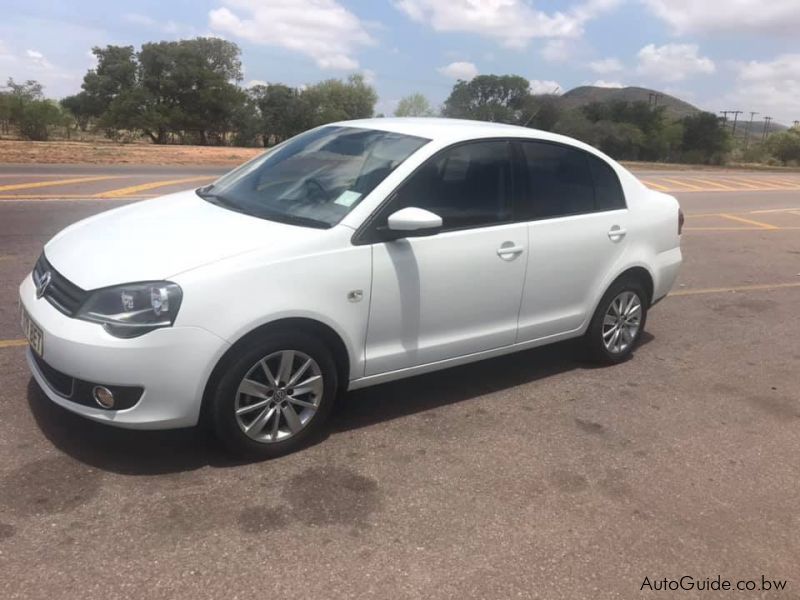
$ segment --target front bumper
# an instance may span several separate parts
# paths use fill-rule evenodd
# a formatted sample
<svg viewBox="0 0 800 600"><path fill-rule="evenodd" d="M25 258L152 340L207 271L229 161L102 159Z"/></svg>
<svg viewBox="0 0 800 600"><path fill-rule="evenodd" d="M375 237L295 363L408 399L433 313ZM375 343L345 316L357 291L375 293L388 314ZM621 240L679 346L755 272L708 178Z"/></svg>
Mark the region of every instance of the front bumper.
<svg viewBox="0 0 800 600"><path fill-rule="evenodd" d="M44 299L36 299L32 277L27 277L19 287L20 303L43 332L43 360L51 367L73 378L104 385L142 387L144 391L135 406L122 410L108 410L85 405L66 398L50 383L28 348L28 362L34 377L44 392L52 401L69 410L94 420L122 427L138 429L164 429L195 426L198 421L205 385L214 367L229 346L227 342L207 330L197 327L174 327L159 329L133 339L118 339L106 333L100 325L68 317L57 310Z"/></svg>

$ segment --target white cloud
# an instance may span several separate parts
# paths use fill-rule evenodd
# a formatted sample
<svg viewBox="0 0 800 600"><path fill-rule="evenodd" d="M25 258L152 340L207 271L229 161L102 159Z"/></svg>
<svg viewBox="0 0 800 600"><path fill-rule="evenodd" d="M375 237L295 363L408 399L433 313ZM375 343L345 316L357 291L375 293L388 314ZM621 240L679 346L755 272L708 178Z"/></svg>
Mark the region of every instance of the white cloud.
<svg viewBox="0 0 800 600"><path fill-rule="evenodd" d="M375 71L371 69L364 69L360 72L364 79L364 82L371 85L375 83L377 78L377 75Z"/></svg>
<svg viewBox="0 0 800 600"><path fill-rule="evenodd" d="M264 86L269 85L267 84L269 83L264 80L256 79L252 79L245 84L245 88L250 88L256 86Z"/></svg>
<svg viewBox="0 0 800 600"><path fill-rule="evenodd" d="M586 84L597 87L608 88L622 88L626 86L623 83L615 81L608 81L600 79Z"/></svg>
<svg viewBox="0 0 800 600"><path fill-rule="evenodd" d="M334 0L221 0L225 6L209 11L210 28L259 44L279 47L303 54L313 59L321 69L356 70L360 66L354 55L359 47L376 43L360 19Z"/></svg>
<svg viewBox="0 0 800 600"><path fill-rule="evenodd" d="M529 81L529 89L532 94L556 94L561 92L561 86L558 82L551 80L539 80L533 79Z"/></svg>
<svg viewBox="0 0 800 600"><path fill-rule="evenodd" d="M593 61L589 63L589 68L594 72L600 74L605 74L617 72L623 70L623 65L617 58L605 58L599 60Z"/></svg>
<svg viewBox="0 0 800 600"><path fill-rule="evenodd" d="M572 45L568 43L566 39L554 39L546 42L541 51L542 57L549 62L565 62L572 55Z"/></svg>
<svg viewBox="0 0 800 600"><path fill-rule="evenodd" d="M677 34L719 31L746 31L782 34L796 34L800 24L800 10L796 0L731 0L722 5L713 1L689 0L643 0L655 15L668 23Z"/></svg>
<svg viewBox="0 0 800 600"><path fill-rule="evenodd" d="M16 57L11 52L6 45L3 40L0 40L0 61L7 61L11 62L16 61Z"/></svg>
<svg viewBox="0 0 800 600"><path fill-rule="evenodd" d="M411 19L431 26L436 31L473 33L493 39L510 48L524 48L533 38L579 38L583 33L585 23L620 4L621 0L588 0L582 4L578 4L564 12L557 11L550 14L536 9L527 0L395 0L394 5Z"/></svg>
<svg viewBox="0 0 800 600"><path fill-rule="evenodd" d="M726 108L760 112L762 116L771 116L779 122L790 124L796 119L800 119L800 106L797 101L800 96L800 54L785 54L768 61L749 61L735 64L738 71L735 91L725 97Z"/></svg>
<svg viewBox="0 0 800 600"><path fill-rule="evenodd" d="M653 43L641 48L638 54L639 61L637 71L641 75L648 76L661 81L670 82L680 81L693 75L714 73L715 65L711 59L697 55L699 49L696 44L668 44L656 47Z"/></svg>
<svg viewBox="0 0 800 600"><path fill-rule="evenodd" d="M165 22L159 21L151 17L137 13L126 13L121 16L123 20L134 25L156 30L168 34L176 34L181 28L173 21L169 20Z"/></svg>
<svg viewBox="0 0 800 600"><path fill-rule="evenodd" d="M469 81L478 75L479 71L474 63L460 61L451 63L448 65L438 68L438 72L447 77L452 79Z"/></svg>
<svg viewBox="0 0 800 600"><path fill-rule="evenodd" d="M34 50L28 49L25 53L27 58L32 64L40 68L48 70L53 69L53 66L41 52Z"/></svg>

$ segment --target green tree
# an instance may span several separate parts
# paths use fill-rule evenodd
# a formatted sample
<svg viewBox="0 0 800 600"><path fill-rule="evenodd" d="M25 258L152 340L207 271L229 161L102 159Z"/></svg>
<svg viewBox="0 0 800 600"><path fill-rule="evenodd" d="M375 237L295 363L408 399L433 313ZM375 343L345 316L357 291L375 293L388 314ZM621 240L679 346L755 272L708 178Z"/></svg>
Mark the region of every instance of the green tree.
<svg viewBox="0 0 800 600"><path fill-rule="evenodd" d="M5 91L0 92L0 119L3 119L5 132L9 132L12 126L16 128L22 138L32 140L48 140L51 128L65 124L65 116L56 104L44 98L42 85L34 80L28 80L22 83L18 83L12 78L8 78Z"/></svg>
<svg viewBox="0 0 800 600"><path fill-rule="evenodd" d="M452 118L462 118L505 123L524 123L524 109L530 95L528 79L515 75L479 75L468 82L460 80L455 84L450 95L444 102L443 115Z"/></svg>
<svg viewBox="0 0 800 600"><path fill-rule="evenodd" d="M415 93L401 99L398 104L394 114L398 117L433 117L435 113L428 100L422 93Z"/></svg>
<svg viewBox="0 0 800 600"><path fill-rule="evenodd" d="M262 142L265 147L273 143L279 142L295 135L311 127L311 116L304 95L300 90L281 84L254 85L249 91L250 96L257 107L260 114L260 130L262 138Z"/></svg>
<svg viewBox="0 0 800 600"><path fill-rule="evenodd" d="M302 93L302 97L311 117L311 125L316 126L336 121L367 118L372 116L378 98L375 89L366 82L361 74L350 75L346 81L334 79L329 79L308 87Z"/></svg>
<svg viewBox="0 0 800 600"><path fill-rule="evenodd" d="M97 115L96 110L89 96L84 90L77 94L65 97L60 102L62 108L72 115L81 131L86 131L92 118Z"/></svg>
<svg viewBox="0 0 800 600"><path fill-rule="evenodd" d="M766 146L768 152L785 165L793 163L800 164L800 128L795 127L787 131L770 135L767 139Z"/></svg>
<svg viewBox="0 0 800 600"><path fill-rule="evenodd" d="M108 109L112 101L120 95L133 89L136 84L137 68L133 46L117 46L109 45L104 48L96 47L91 49L97 60L97 66L86 73L82 86L84 96L80 100L82 111L88 111L91 116L99 117Z"/></svg>
<svg viewBox="0 0 800 600"><path fill-rule="evenodd" d="M723 164L731 147L731 137L720 118L712 113L701 112L697 114L685 117L682 121L683 129L683 136L681 146L683 160L694 163Z"/></svg>
<svg viewBox="0 0 800 600"><path fill-rule="evenodd" d="M553 94L541 94L539 95L531 95L524 102L523 114L521 118L525 119L522 124L526 126L546 131L553 131L564 112L561 105L561 100L560 96Z"/></svg>

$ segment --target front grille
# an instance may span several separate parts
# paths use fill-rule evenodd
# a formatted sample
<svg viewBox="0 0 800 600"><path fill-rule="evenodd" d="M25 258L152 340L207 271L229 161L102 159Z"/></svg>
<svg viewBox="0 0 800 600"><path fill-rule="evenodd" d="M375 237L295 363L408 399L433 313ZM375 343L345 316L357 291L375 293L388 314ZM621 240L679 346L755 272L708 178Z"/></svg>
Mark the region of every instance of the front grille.
<svg viewBox="0 0 800 600"><path fill-rule="evenodd" d="M87 292L71 282L52 267L43 253L37 262L33 272L33 280L38 290L41 280L48 271L50 275L50 282L45 289L44 298L59 311L71 317L75 315L87 296Z"/></svg>
<svg viewBox="0 0 800 600"><path fill-rule="evenodd" d="M52 389L62 396L68 398L72 396L74 389L74 379L52 367L36 354L32 352L32 355L41 374L45 378Z"/></svg>

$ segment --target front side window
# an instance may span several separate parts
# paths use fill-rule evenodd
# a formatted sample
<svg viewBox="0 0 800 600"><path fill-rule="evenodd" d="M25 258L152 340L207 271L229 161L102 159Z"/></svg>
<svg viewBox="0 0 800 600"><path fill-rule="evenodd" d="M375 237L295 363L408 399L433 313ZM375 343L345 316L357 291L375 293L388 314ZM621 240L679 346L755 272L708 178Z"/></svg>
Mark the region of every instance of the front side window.
<svg viewBox="0 0 800 600"><path fill-rule="evenodd" d="M386 131L333 126L313 130L292 138L263 156L244 165L197 192L204 199L234 210L262 218L295 224L319 227L330 227L339 221L408 157L430 140Z"/></svg>
<svg viewBox="0 0 800 600"><path fill-rule="evenodd" d="M486 141L461 144L445 150L428 160L402 185L391 205L391 212L408 207L425 208L443 218L443 230L485 226L509 221L512 217L511 200L511 165L510 144L505 141Z"/></svg>

